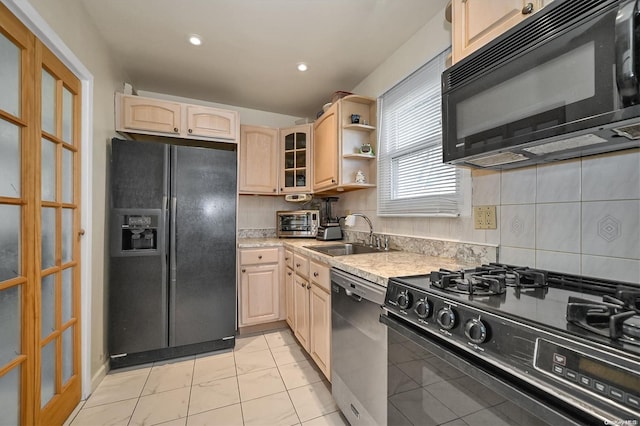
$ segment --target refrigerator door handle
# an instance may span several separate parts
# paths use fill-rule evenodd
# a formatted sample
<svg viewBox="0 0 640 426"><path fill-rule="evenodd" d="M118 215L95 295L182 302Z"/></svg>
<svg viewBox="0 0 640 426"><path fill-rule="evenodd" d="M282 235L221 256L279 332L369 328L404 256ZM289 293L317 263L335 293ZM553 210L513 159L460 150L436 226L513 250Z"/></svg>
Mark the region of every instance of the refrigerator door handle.
<svg viewBox="0 0 640 426"><path fill-rule="evenodd" d="M177 250L176 245L176 227L177 205L177 199L174 195L171 199L169 218L170 217L169 263L169 299L170 303L169 310L169 346L175 346L175 325L176 303L175 297L176 295L177 269L177 263L176 254Z"/></svg>

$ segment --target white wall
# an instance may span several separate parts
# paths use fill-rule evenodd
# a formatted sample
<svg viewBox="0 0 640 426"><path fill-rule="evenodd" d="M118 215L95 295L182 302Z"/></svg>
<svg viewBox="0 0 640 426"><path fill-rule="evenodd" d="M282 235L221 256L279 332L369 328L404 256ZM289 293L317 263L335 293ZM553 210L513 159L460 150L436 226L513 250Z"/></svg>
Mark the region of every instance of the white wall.
<svg viewBox="0 0 640 426"><path fill-rule="evenodd" d="M346 210L362 212L372 219L376 232L437 238L459 241L499 244L500 261L598 277L609 277L623 281L640 282L640 153L636 150L505 172L474 171L472 175L472 205L497 205L499 227L495 230L474 230L471 216L452 219L440 218L383 218L376 215L377 194L375 189L357 191L341 195L337 208L339 214L345 214ZM442 13L431 20L406 43L351 91L376 98L450 45L450 26L444 21ZM355 229L366 231L366 224L359 221Z"/></svg>

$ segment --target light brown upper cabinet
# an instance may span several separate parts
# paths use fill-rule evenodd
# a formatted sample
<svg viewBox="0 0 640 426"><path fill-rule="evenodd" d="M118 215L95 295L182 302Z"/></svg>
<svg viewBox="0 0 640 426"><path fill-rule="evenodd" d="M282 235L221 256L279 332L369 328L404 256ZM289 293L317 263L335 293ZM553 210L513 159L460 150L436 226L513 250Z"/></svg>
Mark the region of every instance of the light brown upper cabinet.
<svg viewBox="0 0 640 426"><path fill-rule="evenodd" d="M529 17L551 2L551 0L494 0L490 1L480 0L452 0L452 62L455 63L522 21Z"/></svg>
<svg viewBox="0 0 640 426"><path fill-rule="evenodd" d="M259 126L241 125L240 149L240 183L239 193L244 194L252 194L275 195L294 193L311 193L311 180L312 172L311 161L313 138L312 127L310 123L281 129Z"/></svg>
<svg viewBox="0 0 640 426"><path fill-rule="evenodd" d="M312 125L306 124L287 128L282 128L279 130L280 136L280 160L279 164L280 174L279 194L295 193L307 193L311 191L311 187Z"/></svg>
<svg viewBox="0 0 640 426"><path fill-rule="evenodd" d="M313 166L314 178L313 192L331 194L347 191L375 187L376 177L376 129L377 107L375 99L356 95L349 95L335 102L314 124L314 147Z"/></svg>
<svg viewBox="0 0 640 426"><path fill-rule="evenodd" d="M188 104L138 96L116 93L115 103L116 113L116 130L129 135L142 134L185 138L189 139L208 140L230 142L236 141L238 130L238 113L234 111Z"/></svg>
<svg viewBox="0 0 640 426"><path fill-rule="evenodd" d="M242 125L240 131L239 158L239 192L246 194L263 194L276 195L278 191L278 156L279 150L278 129L256 126L248 126Z"/></svg>

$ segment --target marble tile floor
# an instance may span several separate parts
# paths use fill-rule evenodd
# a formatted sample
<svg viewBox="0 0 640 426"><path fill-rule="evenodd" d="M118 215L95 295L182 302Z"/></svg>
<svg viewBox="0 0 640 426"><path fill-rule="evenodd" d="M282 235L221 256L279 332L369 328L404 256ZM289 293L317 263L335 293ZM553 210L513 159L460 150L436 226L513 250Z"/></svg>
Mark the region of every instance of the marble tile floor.
<svg viewBox="0 0 640 426"><path fill-rule="evenodd" d="M91 396L80 404L66 422L64 426L135 425L191 426L198 425L261 425L348 426L331 396L330 385L287 328L236 339L235 349L111 371L103 380Z"/></svg>

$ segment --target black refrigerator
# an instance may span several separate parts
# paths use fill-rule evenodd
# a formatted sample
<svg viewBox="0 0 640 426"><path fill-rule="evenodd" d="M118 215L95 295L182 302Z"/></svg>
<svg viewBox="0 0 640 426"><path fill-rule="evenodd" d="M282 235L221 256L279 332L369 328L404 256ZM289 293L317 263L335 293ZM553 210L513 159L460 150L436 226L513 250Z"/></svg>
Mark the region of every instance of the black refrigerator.
<svg viewBox="0 0 640 426"><path fill-rule="evenodd" d="M147 142L113 139L111 152L110 191L108 318L108 344L111 368L120 367L233 347L235 343L236 321L236 247L237 153L235 144L213 143L208 147L173 145L161 142Z"/></svg>

